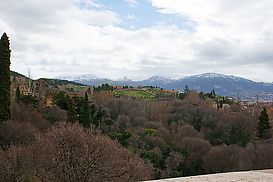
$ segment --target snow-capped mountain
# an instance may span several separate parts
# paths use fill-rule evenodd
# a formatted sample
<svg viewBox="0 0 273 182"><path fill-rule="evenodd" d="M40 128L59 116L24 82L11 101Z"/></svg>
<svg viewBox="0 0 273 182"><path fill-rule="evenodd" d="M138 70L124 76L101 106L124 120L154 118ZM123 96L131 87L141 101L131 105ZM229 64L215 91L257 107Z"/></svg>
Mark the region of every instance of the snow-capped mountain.
<svg viewBox="0 0 273 182"><path fill-rule="evenodd" d="M98 78L94 75L90 74L85 74L83 75L68 75L60 76L55 79L58 79L72 81L81 81L94 79Z"/></svg>
<svg viewBox="0 0 273 182"><path fill-rule="evenodd" d="M124 82L131 82L132 80L128 78L125 76L125 77L117 79L117 81Z"/></svg>
<svg viewBox="0 0 273 182"><path fill-rule="evenodd" d="M69 77L69 80L77 82L83 84L95 86L107 83L111 85L117 85L140 86L154 86L160 87L166 89L174 89L183 91L186 85L191 89L205 92L209 92L213 90L217 93L221 95L232 96L250 96L256 95L260 93L273 93L273 84L271 83L255 82L251 80L231 75L227 75L216 73L206 73L202 74L189 76L178 79L172 79L160 76L154 76L142 81L133 81L125 77L125 78L117 80L113 80L105 78L97 78L93 75L85 75L74 77Z"/></svg>
<svg viewBox="0 0 273 182"><path fill-rule="evenodd" d="M145 80L139 81L134 81L126 77L115 80L111 80L106 78L98 78L94 76L93 77L89 77L85 75L81 75L83 76L71 77L57 77L63 79L64 79L68 78L69 80L77 82L82 84L95 86L107 83L110 85L119 85L138 86L153 86L162 87L175 81L176 80L168 78L161 76L154 76L149 78Z"/></svg>
<svg viewBox="0 0 273 182"><path fill-rule="evenodd" d="M125 77L118 79L112 82L114 83L111 84L116 85L131 85L135 82L133 81L125 76Z"/></svg>
<svg viewBox="0 0 273 182"><path fill-rule="evenodd" d="M244 95L255 94L263 92L273 92L273 85L271 84L267 84L263 83L255 82L251 80L231 75L226 75L214 73L204 73L206 74L195 75L187 77L182 78L178 80L173 83L167 85L168 88L178 89L179 90L183 90L186 84L191 89L199 90L200 91L209 92L214 89L216 92L222 95L234 96L239 95Z"/></svg>
<svg viewBox="0 0 273 182"><path fill-rule="evenodd" d="M223 79L227 79L235 81L237 81L248 80L244 78L232 75L227 75L216 73L203 73L205 74L201 74L189 76L178 79L180 80L184 80L189 78L193 80L194 79L216 79L214 78L221 79L219 78ZM253 81L249 80L248 81L252 82Z"/></svg>
<svg viewBox="0 0 273 182"><path fill-rule="evenodd" d="M153 86L158 87L164 87L169 84L174 82L176 80L168 78L161 76L153 76L145 80L139 82L139 84L144 86L145 85Z"/></svg>
<svg viewBox="0 0 273 182"><path fill-rule="evenodd" d="M160 76L153 76L148 79L147 80L147 81L154 82L158 82L169 83L174 81L175 80L166 77Z"/></svg>

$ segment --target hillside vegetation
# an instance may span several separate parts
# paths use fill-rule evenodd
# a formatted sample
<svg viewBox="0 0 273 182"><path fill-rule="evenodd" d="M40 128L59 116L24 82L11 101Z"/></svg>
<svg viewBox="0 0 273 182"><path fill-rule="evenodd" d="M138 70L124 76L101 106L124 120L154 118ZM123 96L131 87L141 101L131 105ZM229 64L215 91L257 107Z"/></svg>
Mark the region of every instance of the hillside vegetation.
<svg viewBox="0 0 273 182"><path fill-rule="evenodd" d="M156 96L155 91L149 90L122 90L120 91L114 91L113 94L118 97L126 96L129 97L139 99L149 99L147 100L154 99Z"/></svg>
<svg viewBox="0 0 273 182"><path fill-rule="evenodd" d="M3 123L0 127L0 145L2 149L0 153L0 160L2 164L0 171L1 181L14 181L22 179L33 181L107 181L111 180L118 181L136 181L148 179L168 178L221 172L245 170L273 168L273 161L272 157L273 149L272 131L267 122L273 119L267 116L267 111L255 106L244 109L238 102L228 100L224 97L218 96L214 92L208 93L200 93L188 90L178 97L166 97L163 93L168 92L160 89L156 92L152 90L119 90L112 92L113 88L108 85L103 85L95 89L94 93L85 94L85 97L71 91L67 93L63 91L53 93L53 105L49 107L43 107L43 98L33 99L31 95L26 97L18 95L12 100L11 115L11 120ZM223 104L229 105L229 109L224 109ZM53 82L57 85L69 82ZM217 103L217 107L212 106Z"/></svg>

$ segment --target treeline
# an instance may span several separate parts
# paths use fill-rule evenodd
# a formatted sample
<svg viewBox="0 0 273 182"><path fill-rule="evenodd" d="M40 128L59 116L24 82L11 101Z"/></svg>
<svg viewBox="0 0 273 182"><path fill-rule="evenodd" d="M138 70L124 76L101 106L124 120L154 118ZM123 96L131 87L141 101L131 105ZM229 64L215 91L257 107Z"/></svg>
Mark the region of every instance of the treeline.
<svg viewBox="0 0 273 182"><path fill-rule="evenodd" d="M239 104L231 103L231 111L224 112L211 108L212 104L220 100L227 102L227 98L218 96L213 92L204 94L193 91L187 91L183 100L165 100L139 101L130 99L118 98L114 98L110 92L104 92L102 91L96 94L92 104L88 105L91 118L91 124L114 140L118 141L122 145L140 156L145 160L152 163L155 169L155 174L154 178L161 178L183 176L240 170L260 169L273 167L273 163L262 158L267 155L269 156L272 149L271 133L271 129L268 116L265 109L263 109L258 122L258 118L250 115L247 111L241 111ZM75 114L80 120L82 112L80 108L84 108L84 98L74 97L72 99L77 111ZM56 104L65 110L69 109L58 102L67 104L64 93L59 93L60 98L56 97ZM263 157L260 150L264 150L265 146L268 147ZM230 163L222 162L226 160Z"/></svg>
<svg viewBox="0 0 273 182"><path fill-rule="evenodd" d="M18 102L12 102L11 113L11 119L2 123L0 127L0 164L0 181L138 181L152 178L153 168L149 163L145 162L137 155L128 151L120 145L103 134L98 130L92 127L86 129L78 123L67 122L67 112L57 107L48 108L44 109L40 108L34 108L32 104L27 105L20 101ZM50 118L54 123L50 122L46 117Z"/></svg>
<svg viewBox="0 0 273 182"><path fill-rule="evenodd" d="M257 114L252 116L247 110L240 110L239 103L231 103L231 111L221 111L216 108L212 108L212 104L224 98L213 94L212 97L205 98L204 95L211 95L211 93L203 95L194 91L189 91L183 100L177 99L162 99L142 101L122 98L114 98L110 92L106 91L100 91L95 96L90 104L87 94L85 98L79 97L71 97L69 103L66 94L62 92L55 95L54 99L56 105L60 107L63 111L67 111L67 116L66 121L71 122L68 117L74 118L73 122L78 122L86 128L94 127L118 142L130 151L144 159L147 162L153 163L154 173L153 178L165 178L221 172L244 170L273 168L273 160L270 155L273 150L273 143L271 137L272 131L266 109ZM69 109L71 106L74 111L73 117L71 117ZM88 118L89 124L84 126L83 122ZM54 115L61 115L56 110Z"/></svg>
<svg viewBox="0 0 273 182"><path fill-rule="evenodd" d="M103 84L96 87L94 87L94 91L98 92L103 91L113 91L113 86L110 86L110 85L106 83L107 84Z"/></svg>
<svg viewBox="0 0 273 182"><path fill-rule="evenodd" d="M113 98L109 92L101 92L95 98L95 103L105 108L105 115L99 127L101 131L117 141L130 150L139 155L144 159L152 163L155 169L155 174L154 178L163 178L204 174L218 172L258 169L273 168L273 142L271 138L272 132L268 116L264 108L261 113L252 116L249 112L238 109L239 105L234 102L231 111L220 111L211 107L212 99L203 99L198 93L194 92L187 95L184 100L165 100L139 101L130 99L118 98Z"/></svg>
<svg viewBox="0 0 273 182"><path fill-rule="evenodd" d="M229 104L229 105L233 104L233 100L227 97L228 96L223 96L217 95L214 89L210 92L206 93L202 91L198 93L200 98L204 100L210 99L217 103L216 104L218 110L223 108L223 104ZM183 100L187 97L191 96L189 95L195 95L193 96L196 97L198 96L195 96L197 93L198 92L194 90L190 90L188 86L186 85L183 93L179 93L178 95L178 99Z"/></svg>
<svg viewBox="0 0 273 182"><path fill-rule="evenodd" d="M68 96L65 92L61 92L54 94L54 104L60 108L61 109L66 111L67 113L66 121L72 123L79 123L85 128L89 128L92 126L98 127L104 118L105 114L105 110L101 107L92 103L90 103L87 92L86 94L85 92L85 97L74 96L72 97ZM48 118L52 123L53 123L57 121L56 119L51 120L52 119Z"/></svg>
<svg viewBox="0 0 273 182"><path fill-rule="evenodd" d="M96 121L91 119L87 94L84 98L78 98L77 104L82 103L82 107L76 107L72 98L65 95L65 102L56 103L52 108L43 108L43 99L28 95L26 96L21 94L18 86L15 99L11 99L10 62L10 56L9 41L7 35L3 34L0 41L0 181L6 182L15 181L86 181L138 181L152 178L152 166L133 153L124 148L119 144L103 134L98 130L90 126ZM78 116L77 112L81 113Z"/></svg>

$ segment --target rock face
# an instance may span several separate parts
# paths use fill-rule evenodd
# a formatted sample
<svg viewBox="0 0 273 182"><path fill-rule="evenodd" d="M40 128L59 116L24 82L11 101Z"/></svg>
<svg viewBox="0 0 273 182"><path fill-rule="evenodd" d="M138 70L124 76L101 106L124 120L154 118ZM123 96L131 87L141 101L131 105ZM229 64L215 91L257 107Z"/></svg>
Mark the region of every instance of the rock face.
<svg viewBox="0 0 273 182"><path fill-rule="evenodd" d="M150 181L151 182L228 182L232 181L244 182L273 182L273 170L266 170L264 171L257 171L237 172L223 173L207 175L188 177L176 178L169 179L166 179Z"/></svg>

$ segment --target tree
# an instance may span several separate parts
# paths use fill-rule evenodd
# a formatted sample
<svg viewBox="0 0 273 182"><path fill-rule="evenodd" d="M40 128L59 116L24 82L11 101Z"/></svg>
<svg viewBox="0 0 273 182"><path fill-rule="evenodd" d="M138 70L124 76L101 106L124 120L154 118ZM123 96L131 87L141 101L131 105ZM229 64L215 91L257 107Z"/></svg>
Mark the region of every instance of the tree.
<svg viewBox="0 0 273 182"><path fill-rule="evenodd" d="M213 94L211 94L214 99L216 96L216 94L214 88L212 92L211 93Z"/></svg>
<svg viewBox="0 0 273 182"><path fill-rule="evenodd" d="M39 132L39 129L34 126L30 123L29 122L15 121L6 121L1 125L0 130L0 148L5 149L7 149L12 146L19 145L23 146L24 145L28 145L35 141L35 134L36 136Z"/></svg>
<svg viewBox="0 0 273 182"><path fill-rule="evenodd" d="M11 84L10 77L10 52L11 54L9 39L5 32L1 37L0 44L0 104L0 122L10 119L11 115L10 114L10 106L11 102L10 93L10 88Z"/></svg>
<svg viewBox="0 0 273 182"><path fill-rule="evenodd" d="M79 126L79 124L70 124L60 123L57 125L52 127L47 132L41 133L31 145L27 146L19 146L12 147L4 151L0 150L0 181L57 181L55 182L65 181L69 182L76 181L81 181L85 182L92 181L139 181L151 179L152 171L152 167L148 164L147 164L136 155L126 150L109 138L92 130L86 130Z"/></svg>
<svg viewBox="0 0 273 182"><path fill-rule="evenodd" d="M20 100L21 96L21 92L19 86L17 86L16 91L16 99L15 97L17 104Z"/></svg>
<svg viewBox="0 0 273 182"><path fill-rule="evenodd" d="M258 127L258 131L257 136L262 139L267 139L271 137L271 128L269 120L269 115L268 117L267 110L264 108L263 108L260 114L259 118Z"/></svg>
<svg viewBox="0 0 273 182"><path fill-rule="evenodd" d="M79 115L80 122L80 124L82 120L81 119L83 109L84 103L84 98L80 96L74 96L73 95L72 100L74 104L76 109L77 115Z"/></svg>
<svg viewBox="0 0 273 182"><path fill-rule="evenodd" d="M234 159L236 153L234 153L232 152L232 148L225 145L221 145L221 146L212 147L207 154L203 156L204 165L206 169L209 173L218 173L231 171L232 169L236 169L236 165L237 161Z"/></svg>
<svg viewBox="0 0 273 182"><path fill-rule="evenodd" d="M122 131L124 132L115 132L110 134L110 138L115 139L121 144L126 147L128 147L128 145L130 140L133 136L131 132L127 131Z"/></svg>
<svg viewBox="0 0 273 182"><path fill-rule="evenodd" d="M188 94L190 91L188 85L186 85L184 89L184 94Z"/></svg>
<svg viewBox="0 0 273 182"><path fill-rule="evenodd" d="M65 92L61 92L54 94L53 98L54 100L54 104L55 104L60 107L60 108L64 110L68 110L67 101L67 99L65 95Z"/></svg>
<svg viewBox="0 0 273 182"><path fill-rule="evenodd" d="M231 129L229 133L228 143L231 144L237 144L243 147L245 147L247 144L251 139L251 133L246 129L248 128L244 128L241 124L241 122L240 124L239 122L231 126Z"/></svg>
<svg viewBox="0 0 273 182"><path fill-rule="evenodd" d="M78 121L77 114L74 103L73 103L72 99L68 96L66 96L68 110L67 111L67 122L71 122L73 123Z"/></svg>
<svg viewBox="0 0 273 182"><path fill-rule="evenodd" d="M102 122L103 118L104 117L106 113L105 110L102 109L102 107L98 107L100 108L96 111L94 118L95 122L94 120L94 124L97 126L100 126Z"/></svg>
<svg viewBox="0 0 273 182"><path fill-rule="evenodd" d="M84 106L83 104L82 112L80 120L83 126L83 127L88 128L90 127L91 123L91 117L89 105L89 102L87 93L85 93Z"/></svg>
<svg viewBox="0 0 273 182"><path fill-rule="evenodd" d="M39 104L39 98L35 96L29 95L23 95L21 96L20 97L20 101L26 105L30 105L34 108L38 108Z"/></svg>

